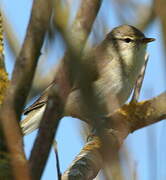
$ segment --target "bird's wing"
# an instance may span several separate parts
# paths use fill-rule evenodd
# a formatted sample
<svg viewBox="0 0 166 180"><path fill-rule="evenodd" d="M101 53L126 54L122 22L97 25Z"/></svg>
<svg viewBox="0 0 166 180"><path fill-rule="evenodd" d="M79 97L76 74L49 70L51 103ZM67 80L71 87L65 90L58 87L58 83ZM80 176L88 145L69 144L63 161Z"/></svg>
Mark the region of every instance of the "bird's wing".
<svg viewBox="0 0 166 180"><path fill-rule="evenodd" d="M28 114L20 123L21 128L24 135L26 135L30 133L39 127L40 122L41 120L46 107L46 104L42 106L39 108L38 106L38 110L36 107L36 109L34 108L31 110L29 110Z"/></svg>
<svg viewBox="0 0 166 180"><path fill-rule="evenodd" d="M52 83L46 88L38 99L31 105L23 111L23 114L26 115L30 112L39 108L40 108L47 103L48 95L50 89L54 84L54 82Z"/></svg>
<svg viewBox="0 0 166 180"><path fill-rule="evenodd" d="M45 110L48 97L49 89L55 84L53 81L53 83L48 86L48 87L36 101L30 106L23 111L24 115L28 115L21 121L20 125L22 129L23 134L26 135L30 133L36 129L38 128L39 124Z"/></svg>
<svg viewBox="0 0 166 180"><path fill-rule="evenodd" d="M21 121L20 125L24 134L27 134L38 128L41 119L45 110L48 99L48 95L51 88L57 84L61 87L61 91L67 92L70 93L74 91L76 92L80 89L79 78L73 85L73 87L70 87L69 81L70 77L67 76L71 75L67 73L65 66L66 64L62 62L59 67L57 72L56 77L54 80L48 87L34 103L23 111L24 115L28 115ZM88 68L86 72L86 77L87 77L86 81L93 84L94 82L99 80L101 75L102 75L102 68L108 64L108 59L110 60L110 56L109 59L107 56L103 56L105 52L105 44L101 44L103 45L94 48L88 53L83 55L83 64L85 64L85 67ZM76 103L74 99L74 104L75 102L77 106L77 101Z"/></svg>
<svg viewBox="0 0 166 180"><path fill-rule="evenodd" d="M83 63L86 65L87 71L85 72L89 74L85 75L88 77L88 81L92 83L95 81L97 81L99 77L99 72L103 65L107 65L107 61L108 57L107 56L103 56L104 51L105 47L105 42L104 40L102 44L95 47L91 49L92 50L88 53L85 53L83 56ZM53 81L48 87L34 103L23 111L24 115L25 115L32 111L42 107L42 106L46 104L48 99L48 95L50 88L56 84L56 81ZM73 91L80 88L80 86L78 82L76 82L71 89L71 91ZM64 73L63 70L59 72L63 74ZM62 62L62 67L59 67L63 69L63 64ZM109 58L110 60L110 57ZM65 75L66 77L66 74Z"/></svg>

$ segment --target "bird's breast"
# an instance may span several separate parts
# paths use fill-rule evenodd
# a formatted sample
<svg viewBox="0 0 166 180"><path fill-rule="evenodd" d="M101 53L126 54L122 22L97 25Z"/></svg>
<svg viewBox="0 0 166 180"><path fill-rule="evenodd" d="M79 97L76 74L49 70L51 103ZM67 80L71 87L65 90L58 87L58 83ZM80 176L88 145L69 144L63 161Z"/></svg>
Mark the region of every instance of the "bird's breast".
<svg viewBox="0 0 166 180"><path fill-rule="evenodd" d="M126 75L123 68L119 62L112 60L114 61L112 61L100 71L100 78L94 83L94 87L96 94L97 97L100 104L106 105L107 108L109 112L111 112L123 105L126 101L130 95L132 90L133 86L129 81L128 75Z"/></svg>

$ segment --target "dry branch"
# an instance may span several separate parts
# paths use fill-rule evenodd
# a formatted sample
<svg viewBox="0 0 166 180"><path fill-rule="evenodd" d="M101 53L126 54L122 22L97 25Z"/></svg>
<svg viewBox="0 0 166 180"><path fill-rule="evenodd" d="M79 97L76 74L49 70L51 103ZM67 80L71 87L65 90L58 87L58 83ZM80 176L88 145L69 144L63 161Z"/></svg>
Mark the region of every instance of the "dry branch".
<svg viewBox="0 0 166 180"><path fill-rule="evenodd" d="M144 78L145 73L147 65L148 59L149 59L149 55L147 53L146 55L144 65L142 68L140 73L135 84L135 86L133 94L131 101L131 103L135 103L138 102L138 101L140 94L141 89Z"/></svg>
<svg viewBox="0 0 166 180"><path fill-rule="evenodd" d="M77 47L77 49L73 49L72 54L69 50L62 61L62 69L60 68L57 74L59 77L56 76L56 81L57 83L56 90L52 88L50 92L46 109L45 113L42 119L41 124L38 135L33 148L30 159L30 163L33 179L40 179L42 173L53 141L54 136L56 133L59 122L62 117L63 109L63 104L64 104L69 92L67 91L70 86L70 82L67 82L68 80L62 78L64 73L71 73L72 71L71 69L74 67L72 62L74 53L79 51L84 47L80 45L78 50L78 46L74 46L73 43L84 45L89 34L90 30L99 8L99 0L85 0L87 1L82 1L82 5L74 22L71 29L74 29L71 43L67 43L69 49L73 48L73 47ZM65 22L58 22L62 20L66 21L66 12L61 9L55 9L57 10L56 14L55 21L58 27L65 36ZM56 4L59 8L60 8L60 4ZM93 10L88 8L93 6ZM56 19L57 17L61 17L61 19ZM65 63L65 60L67 60L67 66ZM89 10L87 15L87 9ZM80 35L81 32L81 37ZM66 86L67 83L67 88Z"/></svg>
<svg viewBox="0 0 166 180"><path fill-rule="evenodd" d="M24 179L30 179L29 171L22 144L22 138L21 133L18 122L19 122L22 110L28 93L30 89L37 62L43 42L45 33L48 27L51 10L51 6L47 1L43 0L36 0L33 5L31 17L27 32L26 37L23 44L22 49L16 61L15 67L12 75L12 79L9 87L7 90L6 97L3 105L1 109L0 119L2 124L3 129L6 140L7 146L10 152L11 157L11 161L15 179L22 179L24 176Z"/></svg>
<svg viewBox="0 0 166 180"><path fill-rule="evenodd" d="M73 162L71 166L66 170L62 177L62 180L75 179L82 180L91 179L95 178L99 171L102 166L102 159L100 155L99 150L100 149L102 144L101 143L100 139L97 137L93 136L87 143L76 158Z"/></svg>
<svg viewBox="0 0 166 180"><path fill-rule="evenodd" d="M154 98L148 100L133 104L134 103L125 105L114 113L108 117L108 121L105 125L106 130L108 133L110 132L114 134L118 140L120 146L121 145L122 145L124 140L129 134L134 132L134 131L160 121L166 118L166 110L165 106L166 98L166 93L162 93L162 94ZM99 138L93 137L92 138L84 147L65 173L63 174L62 179L64 180L71 179L69 178L74 179L74 177L80 177L76 179L82 179L86 180L93 179L98 173L98 172L102 167L102 161L101 154L102 142ZM83 119L83 117L77 116L76 113L74 117Z"/></svg>
<svg viewBox="0 0 166 180"><path fill-rule="evenodd" d="M57 91L54 86L54 88L52 88L50 92L48 101L46 109L46 111L40 124L38 135L36 139L31 153L30 160L30 165L32 176L33 180L40 179L48 157L50 151L51 145L52 147L54 137L57 129L58 127L59 121L62 117L63 111L63 104L60 97L58 95Z"/></svg>

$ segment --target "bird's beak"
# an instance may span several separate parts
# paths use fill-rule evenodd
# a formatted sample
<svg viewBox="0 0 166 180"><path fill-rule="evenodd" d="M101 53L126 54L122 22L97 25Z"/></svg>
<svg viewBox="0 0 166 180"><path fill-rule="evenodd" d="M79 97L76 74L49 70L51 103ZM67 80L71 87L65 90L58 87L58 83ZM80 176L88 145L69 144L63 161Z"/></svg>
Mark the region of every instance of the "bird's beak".
<svg viewBox="0 0 166 180"><path fill-rule="evenodd" d="M156 40L153 38L146 38L146 37L142 39L143 44L144 43L148 43Z"/></svg>

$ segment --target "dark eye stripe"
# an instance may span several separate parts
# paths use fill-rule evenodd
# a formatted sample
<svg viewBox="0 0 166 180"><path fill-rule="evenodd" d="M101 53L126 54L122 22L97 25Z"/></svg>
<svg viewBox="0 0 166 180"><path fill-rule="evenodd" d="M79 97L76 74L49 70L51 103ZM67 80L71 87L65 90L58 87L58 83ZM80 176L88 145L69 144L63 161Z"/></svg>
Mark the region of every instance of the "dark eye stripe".
<svg viewBox="0 0 166 180"><path fill-rule="evenodd" d="M133 40L129 38L124 38L126 39L122 39L127 43L129 43L133 41Z"/></svg>
<svg viewBox="0 0 166 180"><path fill-rule="evenodd" d="M114 41L119 40L126 42L127 43L133 42L136 41L130 38L113 38L113 40L116 40Z"/></svg>

